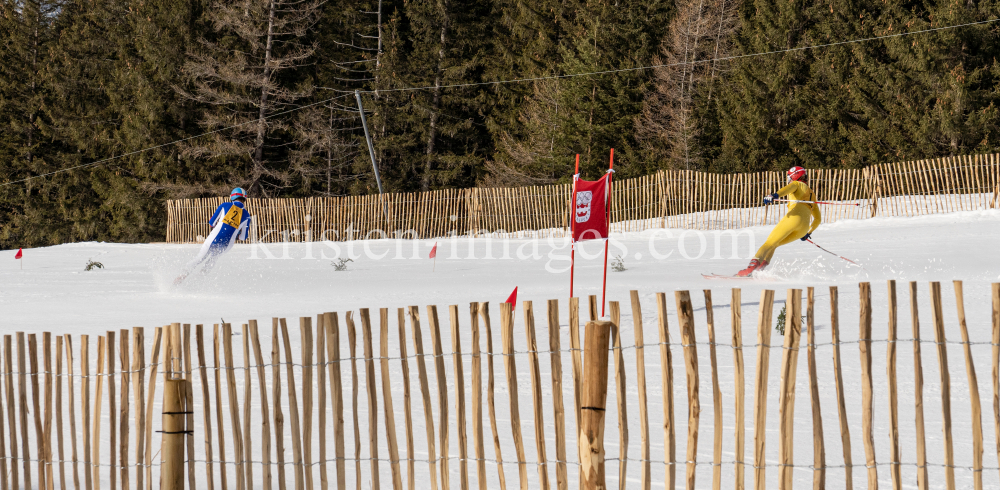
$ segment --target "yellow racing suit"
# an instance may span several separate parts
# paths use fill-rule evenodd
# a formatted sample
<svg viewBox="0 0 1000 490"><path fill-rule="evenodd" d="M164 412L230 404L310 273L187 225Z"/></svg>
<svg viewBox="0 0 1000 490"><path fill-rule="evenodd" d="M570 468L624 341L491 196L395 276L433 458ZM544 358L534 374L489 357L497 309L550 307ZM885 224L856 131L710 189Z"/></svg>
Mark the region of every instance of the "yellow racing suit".
<svg viewBox="0 0 1000 490"><path fill-rule="evenodd" d="M812 233L820 225L821 215L817 204L791 202L786 213L769 235L764 244L760 247L755 255L756 259L763 262L769 262L777 248ZM777 192L779 197L787 197L793 201L815 201L815 195L805 182L793 181ZM810 214L812 218L812 223L810 227Z"/></svg>

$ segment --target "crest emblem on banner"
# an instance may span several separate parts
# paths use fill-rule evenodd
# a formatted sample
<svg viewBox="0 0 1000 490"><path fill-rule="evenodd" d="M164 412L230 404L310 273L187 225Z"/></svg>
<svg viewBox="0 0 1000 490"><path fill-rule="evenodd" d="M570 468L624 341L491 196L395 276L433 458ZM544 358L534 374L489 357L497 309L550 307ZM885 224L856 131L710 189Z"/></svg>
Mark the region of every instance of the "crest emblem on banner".
<svg viewBox="0 0 1000 490"><path fill-rule="evenodd" d="M578 191L576 195L576 216L575 221L578 223L584 223L589 221L591 216L591 204L593 197L592 191Z"/></svg>

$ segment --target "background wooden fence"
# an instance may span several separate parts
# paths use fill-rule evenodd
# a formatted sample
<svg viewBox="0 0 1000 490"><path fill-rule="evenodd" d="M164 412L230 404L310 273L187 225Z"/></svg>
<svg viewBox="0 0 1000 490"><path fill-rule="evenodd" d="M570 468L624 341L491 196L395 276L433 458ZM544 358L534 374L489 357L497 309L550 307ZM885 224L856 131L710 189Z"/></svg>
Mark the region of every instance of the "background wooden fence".
<svg viewBox="0 0 1000 490"><path fill-rule="evenodd" d="M576 431L581 415L582 358L578 299L568 302L568 323L561 323L559 301L548 300L540 340L533 305L526 300L516 316L508 303L500 304L498 337L486 303L471 303L467 314L450 305L445 326L436 307L390 310L326 313L300 319L297 337L283 319L272 319L269 358L265 358L267 331L251 320L235 333L230 324L157 327L147 339L145 328L108 332L96 339L96 363L89 336L19 334L3 336L0 429L0 484L1 488L150 489L158 486L162 379L189 378L194 411L187 414L187 487L212 489L443 488L574 488L580 463ZM639 292L630 294L634 345L623 345L620 304L610 303L614 402L607 405L608 441L620 488L645 488L664 481L667 488L721 488L723 479L737 487L768 488L768 472L779 488L823 487L826 481L852 482L855 468L873 489L888 472L893 489L916 481L920 488L998 487L1000 467L984 463L982 412L972 347L992 347L993 422L998 460L1000 455L1000 283L992 286L992 327L972 330L987 340L970 340L961 282L953 284L960 341L947 340L941 286L930 283L932 341L922 339L916 282L909 285L912 339L899 332L895 281L887 283L887 336L873 337L871 287L860 283L858 339L841 341L837 287L830 287L829 342L816 339L815 290L787 290L784 341L772 340L775 291L761 292L755 343L744 341L741 290L731 290L730 335L717 337L711 291L705 291L705 323L699 327L689 291L675 292L676 321L668 321L668 295L655 294L655 321L647 322ZM914 376L901 384L916 398L901 400L897 383L897 348L914 350ZM927 344L935 356L939 383L929 382L925 399L921 348ZM861 371L845 381L847 348L857 344ZM957 396L964 406L952 405L952 376L968 379L968 396ZM796 388L809 401L811 420L795 416ZM885 347L886 377L871 370L877 344ZM966 369L949 369L948 346L961 350ZM807 357L808 386L797 386L800 353ZM823 433L823 415L839 420L839 437ZM710 394L712 415L702 417L703 385ZM860 434L864 453L852 453L851 431ZM852 425L847 418L860 399L861 425ZM818 371L835 374L833 387L820 385ZM718 363L716 350L732 351L732 363ZM583 317L596 318L596 298L591 297ZM768 390L777 387L777 406L767 406ZM744 366L744 351L756 352L754 366ZM768 457L767 446L777 441L778 460ZM697 449L705 440L712 449L710 459ZM818 358L817 349L832 354L832 364ZM639 427L639 439L630 438L628 426ZM835 390L836 404L820 405ZM941 419L941 433L925 429ZM781 357L772 373L771 352ZM723 410L731 414L732 424L723 423ZM662 400L661 414L648 409Z"/></svg>
<svg viewBox="0 0 1000 490"><path fill-rule="evenodd" d="M249 199L247 206L254 218L250 240L261 242L339 240L392 237L415 238L489 234L517 237L565 236L568 231L570 184L514 188L476 188L418 193L294 199ZM965 210L995 208L1000 187L1000 166L996 153L877 165L861 169L809 170L810 182L820 201L857 202L862 206L822 206L824 222L880 216L911 216ZM728 229L776 223L784 214L785 206L761 206L761 198L786 184L785 172L764 172L726 175L689 171L662 171L641 178L615 180L612 187L612 231L637 231L665 227L709 230ZM167 242L195 242L209 233L208 219L224 197L166 201L168 220L166 235Z"/></svg>

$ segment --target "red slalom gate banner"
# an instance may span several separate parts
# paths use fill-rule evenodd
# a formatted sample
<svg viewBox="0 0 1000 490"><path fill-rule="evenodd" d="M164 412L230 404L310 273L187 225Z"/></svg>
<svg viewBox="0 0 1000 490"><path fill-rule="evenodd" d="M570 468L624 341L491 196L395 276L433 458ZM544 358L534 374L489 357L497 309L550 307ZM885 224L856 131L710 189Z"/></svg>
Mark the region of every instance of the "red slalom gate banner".
<svg viewBox="0 0 1000 490"><path fill-rule="evenodd" d="M575 246L578 241L601 239L605 240L603 281L602 290L602 318L604 314L604 309L606 290L609 218L610 214L610 199L611 185L613 172L614 148L610 152L609 168L605 175L596 181L587 181L579 179L579 154L576 155L576 171L573 177L573 189L572 204L574 208L572 223L571 273L570 298L574 293L575 257Z"/></svg>
<svg viewBox="0 0 1000 490"><path fill-rule="evenodd" d="M606 239L608 235L608 221L607 216L608 190L611 174L607 174L597 181L575 180L574 199L573 242L596 239Z"/></svg>

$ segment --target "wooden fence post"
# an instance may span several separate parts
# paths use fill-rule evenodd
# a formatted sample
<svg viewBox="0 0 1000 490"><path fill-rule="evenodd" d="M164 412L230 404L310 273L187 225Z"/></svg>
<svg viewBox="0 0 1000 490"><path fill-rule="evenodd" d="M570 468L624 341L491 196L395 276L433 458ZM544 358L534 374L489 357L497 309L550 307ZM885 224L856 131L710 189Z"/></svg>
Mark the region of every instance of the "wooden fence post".
<svg viewBox="0 0 1000 490"><path fill-rule="evenodd" d="M292 449L294 462L293 467L295 486L296 490L304 490L304 468L302 462L302 443L300 423L300 414L293 366L294 360L289 338L286 318L279 318L281 340L284 347L286 361L288 365L285 370L288 384L288 393ZM239 445L238 430L234 430L234 436L237 436L237 459L242 459L242 450ZM242 490L238 472L238 490ZM300 327L306 320L300 316ZM278 400L277 395L274 400Z"/></svg>
<svg viewBox="0 0 1000 490"><path fill-rule="evenodd" d="M582 387L581 377L582 375L582 350L580 340L580 334L579 298L574 297L569 299L569 331L572 366L575 420L578 430L581 425Z"/></svg>
<svg viewBox="0 0 1000 490"><path fill-rule="evenodd" d="M112 448L112 455L118 449L119 470L121 479L121 486L122 490L128 490L130 486L128 457L129 439L129 382L130 378L129 347L129 329L121 329L119 336L119 360L121 389L119 393L119 434L120 438L118 448ZM188 451L193 455L193 450Z"/></svg>
<svg viewBox="0 0 1000 490"><path fill-rule="evenodd" d="M714 314L710 289L703 290L705 300L708 332L713 399L713 490L721 490L723 426L722 395L719 382L714 321Z"/></svg>
<svg viewBox="0 0 1000 490"><path fill-rule="evenodd" d="M822 421L822 413L820 407L820 400L815 349L816 345L815 336L814 307L814 288L809 287L807 291L807 350L810 384L811 404L813 421L814 483L813 490L824 490L826 481L826 468L824 437Z"/></svg>
<svg viewBox="0 0 1000 490"><path fill-rule="evenodd" d="M371 457L371 474L368 486L376 490L380 489L377 428L378 424L378 417L375 375L373 346L372 341L372 332L370 314L370 310L362 307L359 311L362 327L363 349L368 397L369 450Z"/></svg>
<svg viewBox="0 0 1000 490"><path fill-rule="evenodd" d="M27 334L28 346L30 384L32 393L32 405L30 410L25 410L29 413L34 411L34 419L36 447L36 458L38 473L38 489L47 489L45 466L46 457L45 452L44 433L39 399L40 395L38 357L37 334ZM25 455L26 461L30 458L27 449ZM29 444L26 437L24 443ZM114 439L112 437L112 449ZM110 488L114 489L113 483Z"/></svg>
<svg viewBox="0 0 1000 490"><path fill-rule="evenodd" d="M637 380L638 387L640 422L641 448L640 485L643 490L649 490L651 486L651 470L648 416L644 351L643 322L639 293L636 289L630 292L636 350Z"/></svg>
<svg viewBox="0 0 1000 490"><path fill-rule="evenodd" d="M394 411L393 407L389 361L388 339L389 331L389 310L383 307L380 311L380 361L383 401L383 408L388 444L393 487L394 490L403 490L402 478L400 467ZM321 410L320 418L326 418L325 410Z"/></svg>
<svg viewBox="0 0 1000 490"><path fill-rule="evenodd" d="M63 363L64 337L60 335L56 337L56 352L55 356L56 364L55 387L56 427L58 456L60 480L60 489L65 490L67 487L67 480L65 468L64 443L64 434L62 400L63 389L62 385L63 371ZM0 457L5 457L3 440L2 417L0 417ZM6 471L4 471L3 482L6 487L7 476ZM0 468L4 470L6 467L4 463Z"/></svg>
<svg viewBox="0 0 1000 490"><path fill-rule="evenodd" d="M145 474L146 490L152 490L152 435L153 403L155 397L156 385L156 380L158 379L159 357L163 335L163 328L158 326L155 330L155 334L153 342L150 373L149 378L149 389L146 395L146 411L144 433L145 446L143 450L143 454L145 465Z"/></svg>
<svg viewBox="0 0 1000 490"><path fill-rule="evenodd" d="M801 332L801 290L790 288L787 292L786 309L786 323L784 345L782 357L779 398L779 454L781 465L779 472L779 488L786 489L792 489L793 457L793 441L794 419L795 384L796 379L799 344Z"/></svg>
<svg viewBox="0 0 1000 490"><path fill-rule="evenodd" d="M438 430L440 449L440 456L441 486L442 490L450 490L449 451L449 413L448 392L442 340L436 306L430 304L427 308L429 326L431 331L434 354L435 371L438 391L438 405L440 425Z"/></svg>
<svg viewBox="0 0 1000 490"><path fill-rule="evenodd" d="M528 488L527 466L524 449L519 411L518 385L517 380L513 333L513 304L504 302L500 304L501 308L501 323L502 351L504 359L505 373L507 378L511 417L510 419L519 477L520 488L524 490Z"/></svg>
<svg viewBox="0 0 1000 490"><path fill-rule="evenodd" d="M992 369L994 421L996 437L996 446L998 461L1000 463L1000 283L993 283L991 288L992 306L992 351L993 371Z"/></svg>
<svg viewBox="0 0 1000 490"><path fill-rule="evenodd" d="M493 349L491 324L489 314L488 303L479 303L478 308L486 334L487 356L487 371L488 375L487 384L487 402L488 412L494 443L494 447L500 490L506 490L506 484L505 475L503 469L503 461L496 417L495 402L495 384L494 363L493 359L494 355Z"/></svg>
<svg viewBox="0 0 1000 490"><path fill-rule="evenodd" d="M962 281L953 281L956 298L956 302L959 324L961 331L965 357L970 396L973 443L973 473L974 489L982 490L983 486L982 476L983 470L983 441L981 404L978 386L978 382L973 360L965 313L963 288Z"/></svg>
<svg viewBox="0 0 1000 490"><path fill-rule="evenodd" d="M626 381L624 369L624 361L622 353L620 308L618 301L608 301L610 319L613 324L612 339L614 361L619 437L619 490L626 490L626 482L628 455L628 436L627 407L628 403L625 392L626 388Z"/></svg>
<svg viewBox="0 0 1000 490"><path fill-rule="evenodd" d="M838 290L836 286L830 286L831 319L831 339L833 346L833 359L835 379L835 385L838 401L838 411L841 434L842 450L845 472L845 490L853 490L853 469L852 454L850 442L850 427L847 419L843 377L840 356L839 313Z"/></svg>
<svg viewBox="0 0 1000 490"><path fill-rule="evenodd" d="M859 287L860 314L859 325L859 347L861 359L862 415L862 433L868 471L868 489L878 489L878 484L873 429L874 422L873 399L873 387L871 370L872 360L871 346L872 322L870 283L862 282Z"/></svg>
<svg viewBox="0 0 1000 490"><path fill-rule="evenodd" d="M187 382L185 385L185 394L188 408L186 416L186 423L188 430L185 436L187 452L189 456L187 459L188 483L188 488L196 488L195 465L195 443L193 433L194 424L193 393L193 385L191 345L191 324L184 324L182 334L183 350L184 376ZM125 453L127 453L127 443L122 443ZM123 334L127 337L129 331L125 330ZM124 338L119 340L124 344ZM123 383L123 393L125 389L125 385ZM128 490L125 486L123 490ZM125 401L127 404L127 397Z"/></svg>
<svg viewBox="0 0 1000 490"><path fill-rule="evenodd" d="M12 488L20 488L19 481L19 471L17 466L18 452L16 421L16 414L14 409L15 401L14 379L13 376L14 370L13 366L12 335L4 335L4 351L3 355L4 369L4 386L5 398L7 401L7 408L6 412L10 439L10 449L11 467L10 471L11 479Z"/></svg>
<svg viewBox="0 0 1000 490"><path fill-rule="evenodd" d="M533 306L531 301L523 301L523 306L529 363L529 371L531 382L536 443L538 463L538 472L540 484L539 489L548 490L550 486L547 468L547 457L545 449L544 417L543 417L541 380L539 367L537 342L535 330Z"/></svg>
<svg viewBox="0 0 1000 490"><path fill-rule="evenodd" d="M914 385L915 403L914 407L915 417L917 466L917 486L919 490L927 490L928 476L925 437L925 429L923 403L923 373L921 355L921 344L917 297L917 283L915 281L909 283L914 359Z"/></svg>
<svg viewBox="0 0 1000 490"><path fill-rule="evenodd" d="M236 367L233 359L232 336L231 323L222 323L222 338L221 336L225 366L225 374L227 381L228 395L231 424L231 434L234 440L234 449L236 473L236 490L245 490L246 486L244 465L248 463L244 457L243 432L241 428L235 371ZM180 370L175 366L175 372Z"/></svg>
<svg viewBox="0 0 1000 490"><path fill-rule="evenodd" d="M478 303L472 301L470 305L471 345L471 377L473 416L472 415L474 446L476 458L478 488L482 490L487 489L486 474L482 402L482 379L481 368L480 335L478 309ZM385 398L387 404L391 399L388 394L389 389L387 385Z"/></svg>
<svg viewBox="0 0 1000 490"><path fill-rule="evenodd" d="M688 434L686 459L687 463L687 470L686 474L687 488L691 490L695 488L696 466L700 413L699 380L696 341L694 326L693 309L688 291L676 291L675 296L685 364L688 398Z"/></svg>
<svg viewBox="0 0 1000 490"><path fill-rule="evenodd" d="M51 333L45 331L42 335L42 341L44 378L44 394L43 439L41 442L45 459L45 472L46 490L52 490L54 487L54 478L52 464L53 460L52 455L52 443L51 439L52 425L52 404L53 400L52 385L52 365L51 358L52 350Z"/></svg>
<svg viewBox="0 0 1000 490"><path fill-rule="evenodd" d="M889 469L892 480L893 489L898 490L902 488L900 463L901 457L899 441L898 420L898 394L896 370L897 312L896 282L891 279L888 283L888 303L889 311L887 356L886 363L889 397L890 437L892 460L892 465Z"/></svg>
<svg viewBox="0 0 1000 490"><path fill-rule="evenodd" d="M318 385L317 389L318 409L318 427L319 449L318 460L320 476L320 490L329 490L327 446L327 432L326 369L327 365L326 358L326 330L325 325L326 315L321 313L316 315L316 333L315 337L316 351L316 370ZM262 377L262 391L266 382ZM269 486L264 490L270 490Z"/></svg>
<svg viewBox="0 0 1000 490"><path fill-rule="evenodd" d="M271 490L272 486L271 461L271 420L268 401L265 366L259 339L258 325L256 320L249 320L249 332L257 368L256 368L260 390L262 445L262 481L264 490ZM211 451L210 438L211 429L210 424L206 423L205 431L208 444L208 450ZM209 403L207 386L204 390L204 399ZM208 409L206 404L205 422L209 422ZM203 349L199 341L199 355L201 358ZM206 379L204 375L202 379L204 383Z"/></svg>
<svg viewBox="0 0 1000 490"><path fill-rule="evenodd" d="M731 292L731 329L735 377L734 381L735 389L734 413L735 417L735 490L745 490L745 464L744 460L745 442L745 382L743 352L741 288L734 288Z"/></svg>
<svg viewBox="0 0 1000 490"><path fill-rule="evenodd" d="M249 488L255 488L255 481L252 470L253 462L252 424L251 419L253 405L252 396L252 378L250 374L250 340L249 327L248 323L243 323L241 332L244 364L242 371L244 384L242 414L243 412L242 437L242 443L244 448L243 455L246 462L243 466L245 484ZM266 400L261 400L260 405L266 404ZM193 474L193 468L189 468L189 474ZM193 452L193 447L189 445L189 451ZM185 364L189 356L185 355Z"/></svg>
<svg viewBox="0 0 1000 490"><path fill-rule="evenodd" d="M91 460L92 466L87 470L91 473L94 486L98 488L102 488L99 472L100 468L100 440L101 402L103 390L104 370L106 347L106 338L102 336L98 336L98 354L96 388L94 398L94 407L92 421L92 436L90 440L91 446ZM25 471L26 475L30 475L30 469L26 464ZM25 432L24 444L27 445L27 437ZM22 430L24 430L26 423L26 419L22 425ZM25 449L25 453L26 459L29 452Z"/></svg>
<svg viewBox="0 0 1000 490"><path fill-rule="evenodd" d="M163 403L163 416L162 427L163 441L161 475L161 490L184 490L185 477L186 415L190 410L190 405L187 396L187 388L188 380L181 378L174 378L165 380Z"/></svg>
<svg viewBox="0 0 1000 490"><path fill-rule="evenodd" d="M665 446L665 489L674 490L676 481L676 453L674 411L673 380L673 369L668 326L666 295L662 293L656 293L660 347L662 398L663 408L663 423Z"/></svg>
<svg viewBox="0 0 1000 490"><path fill-rule="evenodd" d="M217 430L219 442L219 461L221 488L223 490L228 490L228 471L226 465L225 432L222 402L222 391L221 374L223 370L220 351L221 352L222 339L220 331L219 324L214 324L213 331L213 350L216 410L217 424ZM152 393L155 392L155 368L154 372L151 376L150 389L150 399L152 399ZM165 361L169 361L169 353L165 352ZM283 471L284 465L279 465L279 471ZM147 458L150 452L147 448ZM167 340L170 336L164 336ZM146 470L152 470L148 466ZM276 362L274 366L279 366Z"/></svg>
<svg viewBox="0 0 1000 490"><path fill-rule="evenodd" d="M296 412L292 417L294 427L296 418L301 417L301 470L296 470L301 472L305 490L313 490L314 486L313 475L312 447L313 393L313 327L311 317L300 317L301 365L302 407L301 412ZM290 351L287 357L289 363L294 363ZM294 386L289 386L289 393L294 393ZM293 435L298 431L293 427ZM377 460L372 459L373 463L377 464ZM250 485L249 477L246 482ZM379 483L376 478L375 483Z"/></svg>
<svg viewBox="0 0 1000 490"><path fill-rule="evenodd" d="M286 490L287 486L284 451L284 416L281 403L282 392L281 387L281 344L279 330L279 319L272 316L271 354L272 380L273 385L271 402L273 409L276 464L276 477L279 490ZM222 427L221 406L221 399L217 398L219 422L220 459L224 459L224 440ZM225 477L226 473L224 463L220 474ZM218 357L218 351L216 347L216 357ZM222 490L226 490L224 484Z"/></svg>
<svg viewBox="0 0 1000 490"><path fill-rule="evenodd" d="M767 401L767 383L769 366L771 327L774 292L773 290L766 290L762 292L758 320L758 336L757 341L758 347L756 371L756 385L754 405L754 443L755 449L754 458L755 490L766 490L765 476L766 409Z"/></svg>
<svg viewBox="0 0 1000 490"><path fill-rule="evenodd" d="M952 426L950 391L950 373L948 369L947 349L941 300L940 282L930 282L932 312L937 346L941 387L942 421L944 438L945 474L947 489L952 490L956 488Z"/></svg>
<svg viewBox="0 0 1000 490"><path fill-rule="evenodd" d="M418 307L410 306L408 311L411 319L411 331L414 348L414 355L417 361L418 377L424 409L428 459L431 490L438 490L437 476L438 472L435 438L436 434L428 384L428 380Z"/></svg>
<svg viewBox="0 0 1000 490"><path fill-rule="evenodd" d="M335 441L336 474L338 490L346 489L346 468L344 440L343 395L340 350L340 335L338 315L332 312L328 312L323 315L326 341L329 377L331 382L330 396L333 414ZM282 443L280 432L277 428L279 423L280 404L276 402L275 412L277 443L280 448ZM401 357L405 360L405 342L400 338ZM408 377L404 376L408 395ZM273 395L275 400L281 398L277 392ZM278 386L276 382L276 390ZM408 400L408 396L404 398Z"/></svg>
<svg viewBox="0 0 1000 490"><path fill-rule="evenodd" d="M555 431L556 459L556 486L558 490L568 490L567 482L565 416L563 397L562 368L558 304L558 300L548 300L548 321L550 360L553 395L553 412Z"/></svg>
<svg viewBox="0 0 1000 490"><path fill-rule="evenodd" d="M196 346L198 358L198 368L201 380L203 419L203 426L206 466L207 490L214 490L214 460L212 447L211 402L204 344L204 328L203 324L197 324L195 331ZM137 345L133 355L137 362L141 358L142 340L142 330L137 330L134 336L134 341ZM139 433L139 450L137 458L141 462L142 433ZM143 405L141 405L141 396L137 393L137 404L140 408L138 412L143 412ZM142 422L137 422L137 431L141 431L140 427L144 427ZM136 385L142 390L141 382L142 378L140 370L139 379L141 383ZM137 421L142 420L141 416L137 416ZM142 471L140 467L138 472L141 476ZM141 483L138 490L143 490Z"/></svg>
<svg viewBox="0 0 1000 490"><path fill-rule="evenodd" d="M7 468L6 445L4 430L4 421L1 413L0 416L0 474L0 487L3 490L8 490L9 484ZM11 406L11 401L8 397L6 406ZM12 459L12 463L16 468L16 458ZM57 384L60 379L61 378L57 377ZM63 458L60 454L60 460ZM56 365L62 366L61 363ZM61 350L61 342L59 345ZM9 408L6 412L10 412ZM60 450L62 447L60 444Z"/></svg>
<svg viewBox="0 0 1000 490"><path fill-rule="evenodd" d="M606 485L604 457L605 459L604 443L605 411L608 388L608 367L609 345L613 323L604 321L598 322L592 321L587 323L585 329L582 385L583 383L579 453L581 461L580 478L583 490L606 490Z"/></svg>

